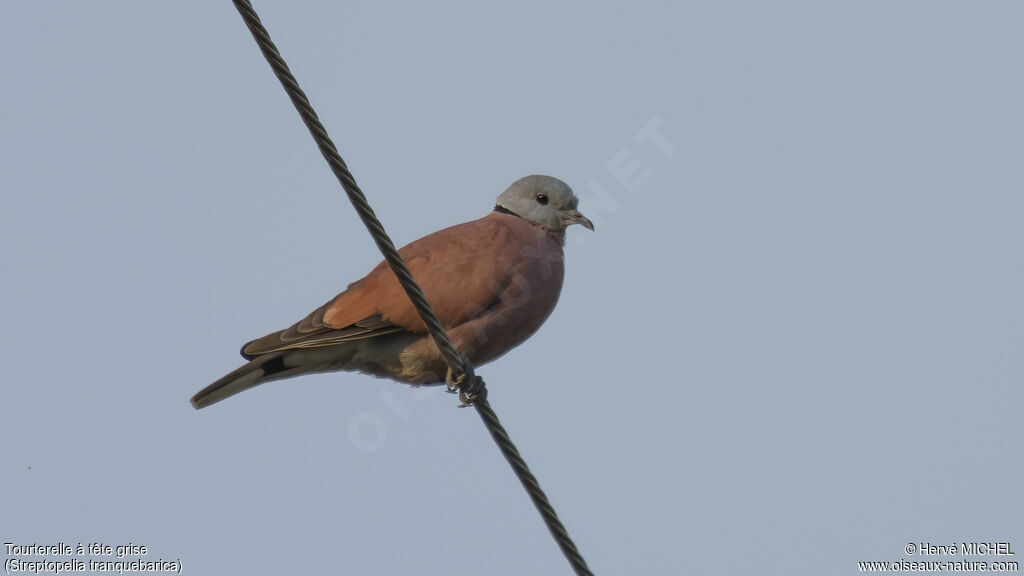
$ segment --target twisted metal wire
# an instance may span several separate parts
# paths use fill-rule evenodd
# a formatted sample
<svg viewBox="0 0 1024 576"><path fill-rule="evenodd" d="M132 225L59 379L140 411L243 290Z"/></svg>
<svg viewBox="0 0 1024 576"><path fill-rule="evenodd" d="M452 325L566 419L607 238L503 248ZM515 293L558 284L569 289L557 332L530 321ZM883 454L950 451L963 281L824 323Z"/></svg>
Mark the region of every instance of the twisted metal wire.
<svg viewBox="0 0 1024 576"><path fill-rule="evenodd" d="M418 286L368 202L298 83L265 29L249 0L232 0L256 41L258 46L286 91L367 229L413 304L445 359L464 398L468 398L477 411L492 437L523 485L576 574L582 576L593 575L543 491L498 419L487 399L487 390L483 379L475 375L471 363L456 350L422 291Z"/></svg>
<svg viewBox="0 0 1024 576"><path fill-rule="evenodd" d="M582 576L593 576L593 575L539 484L508 435L486 397L486 388L480 387L485 392L474 400L474 405L488 430L527 492L561 550L577 575Z"/></svg>
<svg viewBox="0 0 1024 576"><path fill-rule="evenodd" d="M415 281L355 180L306 96L262 24L250 2L234 0L235 5L255 39L260 49L284 88L312 135L319 149L340 182L356 211L424 322L428 331L451 369L455 380L473 382L472 369L451 342L423 293Z"/></svg>

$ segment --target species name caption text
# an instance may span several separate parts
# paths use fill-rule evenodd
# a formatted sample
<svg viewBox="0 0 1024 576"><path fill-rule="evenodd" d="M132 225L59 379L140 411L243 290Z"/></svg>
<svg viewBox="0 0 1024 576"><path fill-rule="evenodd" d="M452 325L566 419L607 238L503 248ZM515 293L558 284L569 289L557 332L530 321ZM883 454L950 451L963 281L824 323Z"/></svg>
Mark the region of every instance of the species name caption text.
<svg viewBox="0 0 1024 576"><path fill-rule="evenodd" d="M123 545L113 546L102 543L79 543L75 546L61 542L54 544L17 544L5 541L4 546L6 551L5 572L9 574L56 574L80 572L95 572L125 574L149 572L167 572L182 573L182 564L180 559L171 560L148 558L149 552L148 546L130 543Z"/></svg>
<svg viewBox="0 0 1024 576"><path fill-rule="evenodd" d="M1010 542L954 542L948 545L925 542L910 542L905 545L902 550L905 555L914 558L891 561L858 561L858 571L863 572L956 572L960 573L979 572L1019 572L1019 563L1012 558L1015 554Z"/></svg>

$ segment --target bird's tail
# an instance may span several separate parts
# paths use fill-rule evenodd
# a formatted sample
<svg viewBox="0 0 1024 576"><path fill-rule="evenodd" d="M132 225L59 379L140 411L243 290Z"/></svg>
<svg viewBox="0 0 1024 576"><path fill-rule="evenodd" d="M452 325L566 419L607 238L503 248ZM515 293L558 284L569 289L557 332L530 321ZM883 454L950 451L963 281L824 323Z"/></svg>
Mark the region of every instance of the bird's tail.
<svg viewBox="0 0 1024 576"><path fill-rule="evenodd" d="M210 405L265 382L289 377L311 371L306 367L293 365L285 359L289 351L281 351L257 356L249 362L216 381L195 394L191 399L191 403L194 408L200 409Z"/></svg>

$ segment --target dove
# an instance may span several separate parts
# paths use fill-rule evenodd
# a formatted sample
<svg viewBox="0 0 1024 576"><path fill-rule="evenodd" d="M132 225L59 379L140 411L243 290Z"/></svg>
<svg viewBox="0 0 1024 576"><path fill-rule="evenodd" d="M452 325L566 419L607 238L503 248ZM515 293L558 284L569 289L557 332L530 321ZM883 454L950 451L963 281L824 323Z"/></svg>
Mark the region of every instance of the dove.
<svg viewBox="0 0 1024 576"><path fill-rule="evenodd" d="M457 350L476 367L497 359L526 340L540 328L556 306L563 283L565 232L570 225L579 224L593 232L594 224L577 210L578 199L569 186L553 176L529 175L516 181L497 197L494 210L482 218L436 231L398 250ZM451 375L443 357L391 269L383 261L367 275L292 326L246 343L240 352L248 362L195 394L190 403L198 410L263 383L308 374L342 371L358 372L416 385L451 383Z"/></svg>

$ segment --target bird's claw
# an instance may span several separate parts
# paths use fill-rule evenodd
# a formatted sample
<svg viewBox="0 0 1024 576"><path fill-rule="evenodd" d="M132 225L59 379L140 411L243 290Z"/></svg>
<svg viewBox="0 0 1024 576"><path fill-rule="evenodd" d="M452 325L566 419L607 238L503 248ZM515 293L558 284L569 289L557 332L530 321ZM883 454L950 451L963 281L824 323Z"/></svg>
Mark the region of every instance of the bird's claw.
<svg viewBox="0 0 1024 576"><path fill-rule="evenodd" d="M457 378L453 376L451 369L449 369L446 378L446 387L448 392L453 394L458 392L461 403L459 407L462 408L472 406L478 401L486 398L486 389L484 388L482 378L474 375L474 383L470 386L464 385L468 375L464 373Z"/></svg>
<svg viewBox="0 0 1024 576"><path fill-rule="evenodd" d="M459 391L461 387L461 385L465 380L466 375L464 373L458 378L454 378L452 369L448 367L445 383L447 392L453 394Z"/></svg>
<svg viewBox="0 0 1024 576"><path fill-rule="evenodd" d="M461 404L457 407L462 408L473 406L475 401L477 397L475 394L468 394L464 391L460 390L459 397Z"/></svg>

